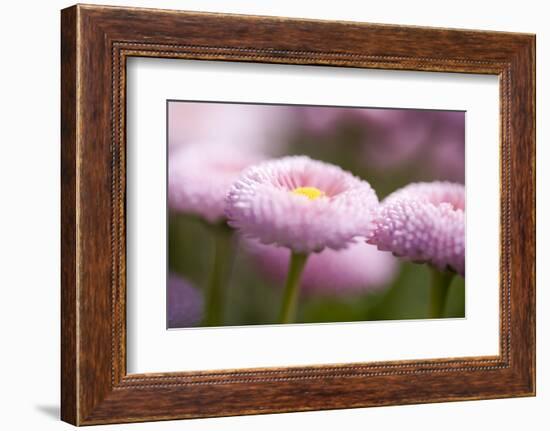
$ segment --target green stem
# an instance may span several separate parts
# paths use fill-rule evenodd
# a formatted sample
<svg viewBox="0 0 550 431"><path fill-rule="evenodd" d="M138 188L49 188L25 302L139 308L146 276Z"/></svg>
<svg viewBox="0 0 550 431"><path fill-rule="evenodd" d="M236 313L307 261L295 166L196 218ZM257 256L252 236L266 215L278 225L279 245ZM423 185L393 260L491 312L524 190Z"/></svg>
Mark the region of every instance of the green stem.
<svg viewBox="0 0 550 431"><path fill-rule="evenodd" d="M445 271L440 271L433 267L431 270L432 277L432 281L430 295L430 318L439 318L443 317L447 297L450 285L455 275L453 272Z"/></svg>
<svg viewBox="0 0 550 431"><path fill-rule="evenodd" d="M212 269L206 294L205 316L204 320L205 326L219 326L223 324L223 315L224 293L223 284L228 275L231 262L233 234L224 224L220 226L213 226L212 231L214 239L214 257Z"/></svg>
<svg viewBox="0 0 550 431"><path fill-rule="evenodd" d="M296 253L292 252L290 258L289 268L285 285L279 323L290 323L295 322L297 307L300 279L308 257L307 254Z"/></svg>

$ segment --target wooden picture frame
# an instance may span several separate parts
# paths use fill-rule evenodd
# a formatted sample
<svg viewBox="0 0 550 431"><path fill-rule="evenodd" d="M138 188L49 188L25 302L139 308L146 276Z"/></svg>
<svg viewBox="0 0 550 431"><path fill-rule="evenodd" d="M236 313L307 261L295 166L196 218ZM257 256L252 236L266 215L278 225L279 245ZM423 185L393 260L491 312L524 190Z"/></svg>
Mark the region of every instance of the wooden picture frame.
<svg viewBox="0 0 550 431"><path fill-rule="evenodd" d="M337 22L79 5L62 10L61 37L62 237L61 416L64 421L78 425L283 412L527 396L535 395L535 35L525 34ZM500 223L500 355L496 356L239 370L145 374L126 374L125 191L125 135L126 59L133 56L312 65L401 70L454 72L498 75L500 79L501 218Z"/></svg>

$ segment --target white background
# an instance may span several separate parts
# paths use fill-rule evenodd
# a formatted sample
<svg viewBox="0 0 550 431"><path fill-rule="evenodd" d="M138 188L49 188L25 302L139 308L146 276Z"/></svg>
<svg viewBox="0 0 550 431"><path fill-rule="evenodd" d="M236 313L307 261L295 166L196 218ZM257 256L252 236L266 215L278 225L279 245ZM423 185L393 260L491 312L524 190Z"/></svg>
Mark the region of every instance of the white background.
<svg viewBox="0 0 550 431"><path fill-rule="evenodd" d="M386 71L339 68L217 62L140 58L128 62L128 141L127 145L128 179L127 217L128 277L128 373L363 362L373 361L497 355L499 346L499 276L498 267L499 213L499 85L497 76L397 71ZM271 325L230 328L201 328L166 331L164 280L166 276L166 119L165 115L166 99L205 100L304 104L326 104L338 106L363 106L466 110L466 186L467 206L466 264L467 270L466 319L340 323L329 325Z"/></svg>
<svg viewBox="0 0 550 431"><path fill-rule="evenodd" d="M9 430L30 429L50 430L71 428L57 420L59 392L59 47L59 9L71 3L63 1L4 2L0 27L3 52L0 74L2 155L0 161L2 207L0 229L0 286L3 294L0 311L2 342L0 394L2 398L1 427ZM538 256L537 322L538 328L538 397L532 398L318 412L100 427L95 429L198 430L318 429L323 430L401 429L405 427L409 430L468 430L488 427L500 430L547 429L550 419L549 326L549 271L543 264L549 260L550 231L547 224L539 223L537 240ZM550 171L541 169L550 163L550 153L547 145L549 128L540 118L550 118L548 53L550 49L550 31L545 2L532 0L483 2L466 0L449 3L438 1L406 1L362 2L351 0L324 3L292 0L253 1L222 0L172 1L134 0L102 3L196 10L365 21L387 23L532 32L537 32L538 193L537 220L548 220L550 216Z"/></svg>

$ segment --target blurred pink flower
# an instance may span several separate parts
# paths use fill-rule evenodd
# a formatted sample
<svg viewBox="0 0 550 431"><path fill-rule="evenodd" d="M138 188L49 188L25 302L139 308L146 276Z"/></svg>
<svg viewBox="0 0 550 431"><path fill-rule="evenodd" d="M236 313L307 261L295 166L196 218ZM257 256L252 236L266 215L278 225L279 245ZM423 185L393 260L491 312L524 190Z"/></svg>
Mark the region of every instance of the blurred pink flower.
<svg viewBox="0 0 550 431"><path fill-rule="evenodd" d="M182 102L174 101L169 103L168 114L168 121L169 147L170 151L181 146L208 145L217 148L229 146L236 152L264 152L278 154L286 148L286 136L293 127L294 116L288 106L203 102Z"/></svg>
<svg viewBox="0 0 550 431"><path fill-rule="evenodd" d="M351 109L340 107L316 106L301 106L296 108L295 106L296 114L300 117L302 126L309 132L315 134L324 134L329 133L336 128L341 121L353 114L353 109Z"/></svg>
<svg viewBox="0 0 550 431"><path fill-rule="evenodd" d="M201 321L203 313L203 297L201 292L192 285L189 281L184 278L171 273L168 277L168 299L167 303L168 323L168 328L174 328L195 326Z"/></svg>
<svg viewBox="0 0 550 431"><path fill-rule="evenodd" d="M378 203L377 195L368 183L334 165L310 159L306 156L291 156L265 162L248 168L232 186L227 197L226 214L230 225L238 229L245 237L256 238L265 244L274 244L290 248L293 252L302 253L318 252L326 247L338 250L346 247L358 236L367 236L371 228L371 214Z"/></svg>
<svg viewBox="0 0 550 431"><path fill-rule="evenodd" d="M389 195L382 203L377 211L376 222L377 227L368 242L378 246L378 250L391 251L394 255L418 262L427 262L441 270L452 270L464 276L465 270L465 194L464 185L446 182L433 182L431 183L413 183Z"/></svg>
<svg viewBox="0 0 550 431"><path fill-rule="evenodd" d="M401 168L412 163L422 163L424 171L439 178L457 181L464 181L465 151L465 112L436 110L376 108L305 107L297 109L296 115L301 119L302 126L307 132L318 135L326 135L331 133L343 124L354 125L359 128L363 142L363 157L366 164L379 171L396 168Z"/></svg>
<svg viewBox="0 0 550 431"><path fill-rule="evenodd" d="M337 250L325 249L319 253L310 254L300 281L301 291L307 294L316 294L334 296L353 295L383 289L395 277L398 265L396 260L391 253L378 251L375 246L369 245L362 242L350 245L347 249ZM260 269L276 282L283 282L288 269L290 250L286 248L269 245L264 245L255 240L249 240L245 242L245 247L259 265Z"/></svg>
<svg viewBox="0 0 550 431"><path fill-rule="evenodd" d="M205 148L197 147L182 148L172 150L169 155L168 178L168 201L170 209L177 212L199 216L211 223L217 223L224 220L225 197L232 183L236 180L243 169L260 160L259 156L240 152L235 152L228 148L221 147L217 149L206 146Z"/></svg>
<svg viewBox="0 0 550 431"><path fill-rule="evenodd" d="M416 156L428 140L432 124L432 120L430 111L397 109L358 109L356 113L366 132L364 137L365 143L364 147L366 159L370 165L375 166L379 169L384 169L395 166L407 161L412 157Z"/></svg>
<svg viewBox="0 0 550 431"><path fill-rule="evenodd" d="M378 169L399 168L406 164L415 163L423 165L423 170L438 178L459 181L464 181L465 152L465 112L453 111L386 109L357 110L364 119L365 137L364 156L368 164Z"/></svg>
<svg viewBox="0 0 550 431"><path fill-rule="evenodd" d="M432 114L434 125L431 135L430 142L432 150L429 154L427 162L432 167L434 172L438 177L454 181L464 182L465 178L465 113L454 111L437 111Z"/></svg>

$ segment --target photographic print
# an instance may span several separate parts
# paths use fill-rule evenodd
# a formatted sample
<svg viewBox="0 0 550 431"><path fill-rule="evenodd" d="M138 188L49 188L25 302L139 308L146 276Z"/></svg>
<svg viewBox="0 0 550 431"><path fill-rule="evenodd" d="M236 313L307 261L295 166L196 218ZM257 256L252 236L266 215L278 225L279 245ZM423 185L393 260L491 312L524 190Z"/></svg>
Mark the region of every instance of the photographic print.
<svg viewBox="0 0 550 431"><path fill-rule="evenodd" d="M171 329L192 327L340 322L465 317L465 111L226 103L169 100L167 104L168 148L168 237L167 328Z"/></svg>

